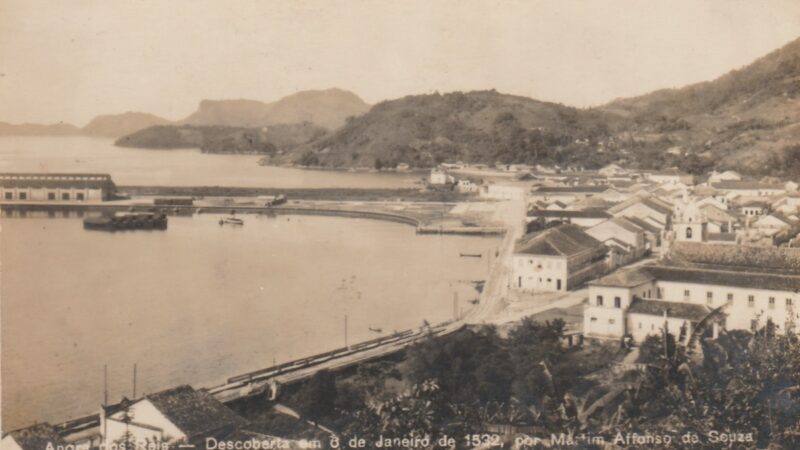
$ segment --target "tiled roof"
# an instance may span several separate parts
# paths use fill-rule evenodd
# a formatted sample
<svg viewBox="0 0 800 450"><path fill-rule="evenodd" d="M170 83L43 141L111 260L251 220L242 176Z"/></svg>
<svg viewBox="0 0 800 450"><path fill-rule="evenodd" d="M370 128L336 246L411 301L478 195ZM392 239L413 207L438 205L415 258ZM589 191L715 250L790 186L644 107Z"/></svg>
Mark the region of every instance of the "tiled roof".
<svg viewBox="0 0 800 450"><path fill-rule="evenodd" d="M0 173L0 187L7 188L77 188L89 189L108 188L114 187L110 175L106 174L76 173Z"/></svg>
<svg viewBox="0 0 800 450"><path fill-rule="evenodd" d="M588 283L590 285L612 287L634 287L650 281L654 280L653 275L639 267L635 268L623 269L608 275L592 281Z"/></svg>
<svg viewBox="0 0 800 450"><path fill-rule="evenodd" d="M728 181L723 181L712 183L711 186L717 189L732 190L757 190L761 189L770 190L784 190L785 186L778 184L772 184L753 181L738 181L730 180Z"/></svg>
<svg viewBox="0 0 800 450"><path fill-rule="evenodd" d="M582 253L584 251L603 247L602 243L597 240L576 226L571 224L565 224L536 233L522 238L516 243L515 253L557 256L564 256L568 257Z"/></svg>
<svg viewBox="0 0 800 450"><path fill-rule="evenodd" d="M554 186L550 187L546 186L540 187L533 192L535 193L601 193L611 188L610 186L604 185L579 185L577 186Z"/></svg>
<svg viewBox="0 0 800 450"><path fill-rule="evenodd" d="M188 385L184 385L153 394L145 396L164 416L174 424L191 439L228 427L236 427L246 423L244 419L204 391L196 391Z"/></svg>
<svg viewBox="0 0 800 450"><path fill-rule="evenodd" d="M800 275L800 249L784 247L738 246L733 246L722 244L683 242L675 242L671 247L668 257L671 265L686 267L721 267L727 270L734 270L756 272L783 273L791 275Z"/></svg>
<svg viewBox="0 0 800 450"><path fill-rule="evenodd" d="M660 233L660 228L656 227L650 223L638 217L631 216L625 218L629 220L629 221L635 224L646 231L657 234Z"/></svg>
<svg viewBox="0 0 800 450"><path fill-rule="evenodd" d="M800 289L800 276L792 275L761 272L750 272L737 270L724 266L714 266L707 265L700 267L645 266L647 271L660 281L688 282L693 283L769 290L792 291Z"/></svg>
<svg viewBox="0 0 800 450"><path fill-rule="evenodd" d="M579 210L575 211L571 210L535 210L528 212L528 217L569 218L611 218L612 216L603 210L595 209L588 209L584 210Z"/></svg>
<svg viewBox="0 0 800 450"><path fill-rule="evenodd" d="M640 203L657 212L667 215L671 213L670 209L659 202L649 198L645 198L637 196L609 209L609 213L615 214L623 211L635 205Z"/></svg>
<svg viewBox="0 0 800 450"><path fill-rule="evenodd" d="M631 232L638 233L644 232L643 228L626 217L617 217L610 220L611 222L626 230Z"/></svg>
<svg viewBox="0 0 800 450"><path fill-rule="evenodd" d="M23 450L46 450L48 442L55 446L66 444L62 437L58 434L53 426L47 423L41 423L22 429L12 431L8 433Z"/></svg>
<svg viewBox="0 0 800 450"><path fill-rule="evenodd" d="M628 309L628 313L658 316L665 316L675 318L680 318L698 322L708 315L711 311L707 306L699 304L656 300L647 300L635 298Z"/></svg>

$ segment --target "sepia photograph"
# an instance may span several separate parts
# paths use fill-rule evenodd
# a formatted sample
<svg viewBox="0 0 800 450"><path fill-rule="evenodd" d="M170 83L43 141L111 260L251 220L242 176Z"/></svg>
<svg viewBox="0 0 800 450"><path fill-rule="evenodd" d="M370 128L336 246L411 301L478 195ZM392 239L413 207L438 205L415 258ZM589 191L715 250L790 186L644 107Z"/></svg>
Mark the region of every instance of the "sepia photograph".
<svg viewBox="0 0 800 450"><path fill-rule="evenodd" d="M240 450L307 449L525 450L544 449L800 449L800 3L796 0L101 0L0 0L0 450Z"/></svg>

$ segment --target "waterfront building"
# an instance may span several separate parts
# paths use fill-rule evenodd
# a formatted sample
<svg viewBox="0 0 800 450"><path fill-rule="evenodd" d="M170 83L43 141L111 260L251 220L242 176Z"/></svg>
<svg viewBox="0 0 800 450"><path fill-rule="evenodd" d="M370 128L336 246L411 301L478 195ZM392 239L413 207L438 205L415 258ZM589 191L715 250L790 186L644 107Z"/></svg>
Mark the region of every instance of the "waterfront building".
<svg viewBox="0 0 800 450"><path fill-rule="evenodd" d="M0 445L0 449L5 450L45 450L50 443L55 448L61 445L66 445L66 443L53 426L48 423L39 423L26 428L11 431L3 435Z"/></svg>
<svg viewBox="0 0 800 450"><path fill-rule="evenodd" d="M606 255L608 249L600 242L575 225L564 224L536 233L532 233L521 238L516 244L512 261L511 285L514 289L530 291L566 291L607 271Z"/></svg>
<svg viewBox="0 0 800 450"><path fill-rule="evenodd" d="M770 321L781 334L800 320L797 310L800 287L800 250L691 243L676 243L667 260L658 264L627 269L589 282L589 303L584 312L584 331L589 337L618 338L628 335L640 343L647 335L660 333L666 322L670 332L678 336L681 329L685 338L700 324L705 322L704 332L713 337L720 327L729 330L758 330Z"/></svg>
<svg viewBox="0 0 800 450"><path fill-rule="evenodd" d="M7 202L65 202L104 201L113 198L116 189L110 175L106 174L70 173L0 173L0 201Z"/></svg>
<svg viewBox="0 0 800 450"><path fill-rule="evenodd" d="M246 421L205 391L197 391L186 384L160 392L146 395L140 399L102 408L100 416L100 429L103 436L103 442L108 445L124 440L127 436L137 442L147 442L202 444L206 437L222 438L238 430Z"/></svg>

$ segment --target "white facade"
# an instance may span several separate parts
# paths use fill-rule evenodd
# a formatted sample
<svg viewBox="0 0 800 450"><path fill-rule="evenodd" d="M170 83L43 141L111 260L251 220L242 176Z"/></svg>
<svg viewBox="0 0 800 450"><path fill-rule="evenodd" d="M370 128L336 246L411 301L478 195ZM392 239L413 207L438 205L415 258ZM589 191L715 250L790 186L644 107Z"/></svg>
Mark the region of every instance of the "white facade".
<svg viewBox="0 0 800 450"><path fill-rule="evenodd" d="M119 411L106 417L101 414L101 431L104 435L104 441L107 445L125 438L126 430L131 434L131 438L137 442L173 442L186 438L185 434L167 418L146 398L133 404L123 411ZM130 420L126 424L125 412L126 410Z"/></svg>
<svg viewBox="0 0 800 450"><path fill-rule="evenodd" d="M685 303L706 306L709 311L722 307L721 311L726 315L724 327L729 330L754 330L762 327L771 319L779 333L785 332L790 323L800 325L797 305L800 300L800 295L790 290L771 289L770 286L739 287L716 284L678 281L667 281L655 279L624 287L589 284L589 303L584 313L584 332L589 336L608 338L621 338L626 334L631 334L636 341L641 342L647 335L660 333L665 320L665 316L635 313L627 311L634 296L644 299L657 299L661 302ZM691 321L678 317L666 317L671 332L677 335L681 325L691 327Z"/></svg>
<svg viewBox="0 0 800 450"><path fill-rule="evenodd" d="M10 434L5 435L0 443L0 450L24 450L16 441Z"/></svg>
<svg viewBox="0 0 800 450"><path fill-rule="evenodd" d="M514 254L512 260L512 265L511 284L513 288L521 290L536 291L567 291L568 268L567 258L563 256L553 256L522 254Z"/></svg>

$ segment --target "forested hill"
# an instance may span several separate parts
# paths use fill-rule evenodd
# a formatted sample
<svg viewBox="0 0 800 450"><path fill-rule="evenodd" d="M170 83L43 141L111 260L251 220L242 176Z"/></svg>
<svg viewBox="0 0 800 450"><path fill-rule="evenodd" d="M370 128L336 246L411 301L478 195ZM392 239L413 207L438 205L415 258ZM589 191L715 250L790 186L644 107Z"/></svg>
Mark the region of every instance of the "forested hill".
<svg viewBox="0 0 800 450"><path fill-rule="evenodd" d="M668 165L686 156L699 163L723 169L732 168L747 172L766 174L781 172L785 175L800 174L800 154L796 147L800 139L800 38L742 68L730 72L714 80L676 89L658 91L642 96L615 101L599 109L624 117L628 123L627 133L620 137L632 141L632 148L639 150L638 159L652 165Z"/></svg>
<svg viewBox="0 0 800 450"><path fill-rule="evenodd" d="M120 138L114 143L118 146L153 149L199 148L206 153L228 153L277 155L292 148L309 142L327 133L324 128L308 123L299 123L256 128L217 126L163 125L150 127Z"/></svg>
<svg viewBox="0 0 800 450"><path fill-rule="evenodd" d="M348 121L343 127L309 145L300 146L276 161L339 167L364 166L393 166L402 162L418 167L429 167L440 162L535 163L592 168L612 161L646 169L677 168L701 174L710 169L733 169L757 175L800 175L800 39L739 69L713 80L677 89L659 91L633 98L618 100L597 108L581 109L488 91L410 96L377 104L367 113Z"/></svg>
<svg viewBox="0 0 800 450"><path fill-rule="evenodd" d="M429 167L444 161L487 162L568 163L585 158L585 146L576 144L576 140L598 140L610 134L621 122L617 115L601 111L583 110L490 91L410 96L377 104L366 114L349 119L344 126L308 145L301 146L281 158L281 162L294 161L308 165L320 165L338 167L392 167L402 162L415 167Z"/></svg>

